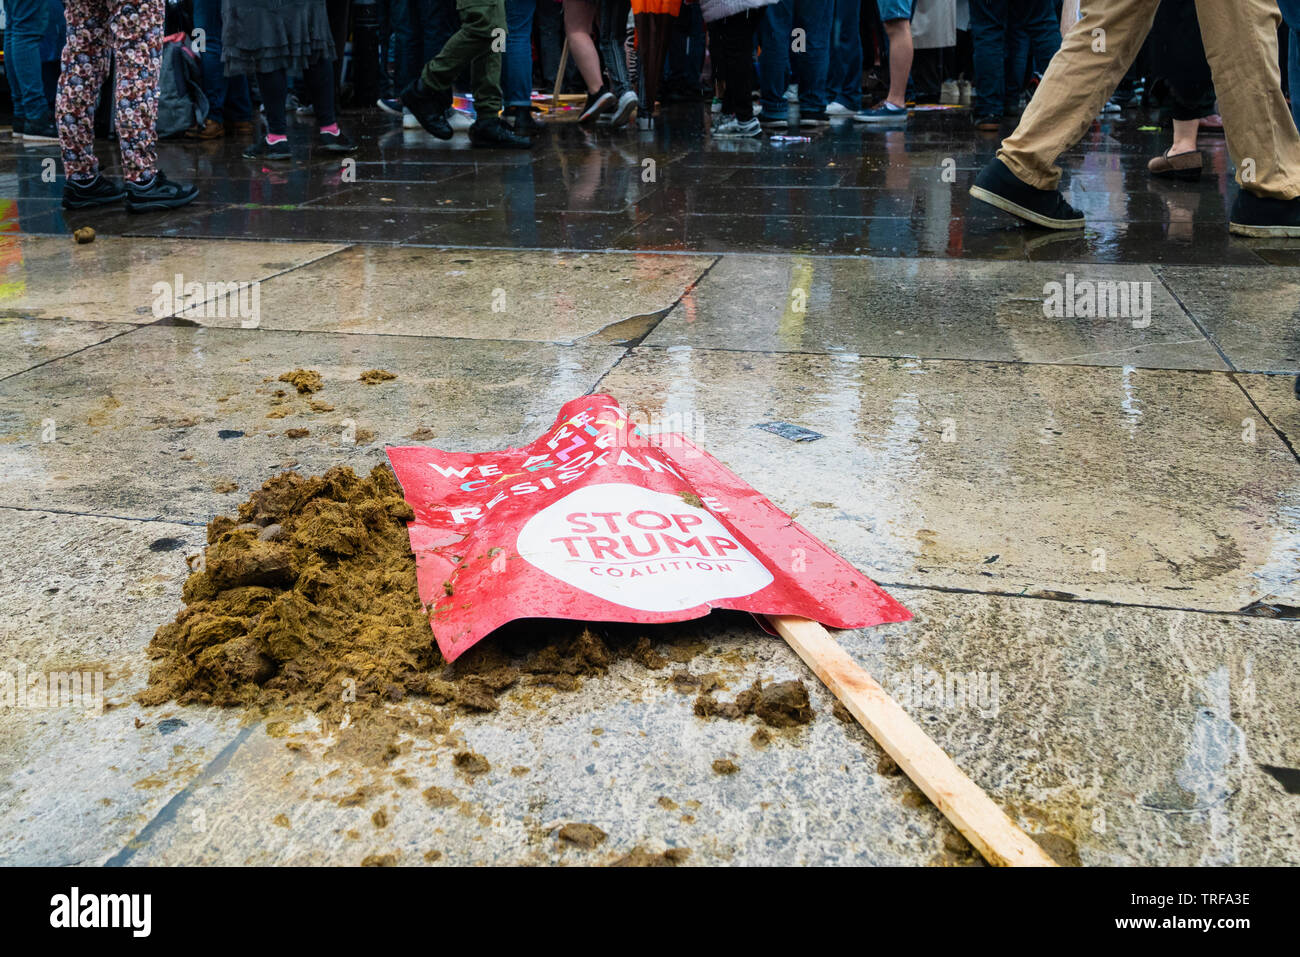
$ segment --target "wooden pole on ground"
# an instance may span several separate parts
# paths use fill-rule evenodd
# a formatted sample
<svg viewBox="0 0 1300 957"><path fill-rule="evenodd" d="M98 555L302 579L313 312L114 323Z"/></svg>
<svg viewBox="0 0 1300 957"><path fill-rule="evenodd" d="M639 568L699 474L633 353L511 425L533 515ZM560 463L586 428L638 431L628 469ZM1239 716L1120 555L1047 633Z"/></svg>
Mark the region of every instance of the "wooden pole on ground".
<svg viewBox="0 0 1300 957"><path fill-rule="evenodd" d="M561 91L569 56L569 42L566 34L555 80L552 99L549 112L553 113L558 112Z"/></svg>
<svg viewBox="0 0 1300 957"><path fill-rule="evenodd" d="M863 668L851 658L820 623L796 616L768 616L770 623L918 787L960 831L989 863L998 866L1055 866L1054 861L991 800L908 715Z"/></svg>

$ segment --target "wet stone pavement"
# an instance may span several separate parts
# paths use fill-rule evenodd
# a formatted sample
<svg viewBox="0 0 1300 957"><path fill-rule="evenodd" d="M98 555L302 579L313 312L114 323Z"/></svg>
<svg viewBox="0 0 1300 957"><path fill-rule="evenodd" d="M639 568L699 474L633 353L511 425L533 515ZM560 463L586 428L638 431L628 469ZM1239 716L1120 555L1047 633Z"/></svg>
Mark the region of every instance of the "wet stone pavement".
<svg viewBox="0 0 1300 957"><path fill-rule="evenodd" d="M719 673L730 696L756 679L808 681L816 720L755 746L756 723L702 720L665 673L620 662L573 693L503 693L497 713L456 715L449 735L420 735L382 768L325 754L338 731L304 720L276 731L238 711L134 703L148 676L147 641L180 610L186 557L202 546L205 524L282 469L372 468L388 445L422 441L459 452L518 445L541 433L567 398L610 391L643 423L688 423L692 437L902 601L915 619L837 637L993 798L1061 864L1300 864L1300 399L1300 244L1230 238L1231 166L1222 140L1202 139L1209 167L1200 184L1153 183L1144 163L1168 144L1136 114L1102 122L1064 160L1069 198L1090 217L1083 234L1048 235L971 204L965 189L999 137L972 132L963 111L919 112L906 132L835 125L800 143L710 141L705 106L673 106L653 133L554 128L530 154L478 151L375 119L343 118L362 145L352 165L296 147L295 162L272 170L240 159L241 143L163 144L163 168L200 186L201 201L178 214L66 213L45 173L55 150L0 143L0 673L104 672L108 710L0 708L0 863L519 863L604 864L633 850L690 849L686 864L979 864L979 859L861 729L831 716L832 699L788 648L742 616L719 614L672 631L697 651L689 670ZM1133 309L1120 315L1045 314L1055 288L1131 283ZM267 381L299 366L321 372L330 409L275 408ZM171 296L174 282L249 284L239 302ZM593 850L556 840L562 822L596 823L609 837ZM911 693L956 675L982 692L966 698ZM472 780L454 770L451 754L468 746L493 768ZM798 443L755 426L778 420L822 434ZM356 381L371 367L398 375L380 389ZM98 238L75 246L68 233L87 224ZM434 807L420 795L432 786L454 796ZM363 806L338 800L364 788Z"/></svg>

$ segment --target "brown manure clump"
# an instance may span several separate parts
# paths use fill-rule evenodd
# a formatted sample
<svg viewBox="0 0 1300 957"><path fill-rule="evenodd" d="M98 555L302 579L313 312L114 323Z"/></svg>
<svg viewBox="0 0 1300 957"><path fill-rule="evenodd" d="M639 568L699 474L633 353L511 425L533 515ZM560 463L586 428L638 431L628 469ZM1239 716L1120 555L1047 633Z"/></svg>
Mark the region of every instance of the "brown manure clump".
<svg viewBox="0 0 1300 957"><path fill-rule="evenodd" d="M237 516L218 516L208 524L206 554L191 561L191 573L183 588L184 610L157 631L147 650L154 661L147 686L136 699L146 706L167 702L317 713L330 721L416 696L429 705L462 712L495 712L498 695L519 682L564 691L578 689L586 677L605 673L617 656L659 668L664 660L650 645L641 626L602 626L604 637L579 622L528 619L509 624L449 666L440 655L417 590L416 571L406 525L413 515L391 471L381 464L361 479L346 467L335 467L321 477L285 472L269 480L239 506ZM676 643L669 638L656 646L672 654ZM378 755L386 761L394 754L386 746Z"/></svg>

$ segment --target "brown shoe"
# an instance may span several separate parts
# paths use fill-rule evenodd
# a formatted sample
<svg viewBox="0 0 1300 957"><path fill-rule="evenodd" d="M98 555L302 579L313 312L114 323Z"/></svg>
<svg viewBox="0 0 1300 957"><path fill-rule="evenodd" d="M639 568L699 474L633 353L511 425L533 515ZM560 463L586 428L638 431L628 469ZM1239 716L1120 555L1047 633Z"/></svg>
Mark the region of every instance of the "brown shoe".
<svg viewBox="0 0 1300 957"><path fill-rule="evenodd" d="M224 127L209 117L204 122L202 126L190 129L185 134L186 138L201 140L209 140L219 138L225 135Z"/></svg>
<svg viewBox="0 0 1300 957"><path fill-rule="evenodd" d="M250 121L247 120L243 121L233 121L227 124L227 134L243 138L251 137L254 132L254 124Z"/></svg>
<svg viewBox="0 0 1300 957"><path fill-rule="evenodd" d="M1151 159L1148 164L1150 175L1188 181L1196 181L1201 177L1203 166L1203 158L1200 150L1170 156L1168 150L1163 154Z"/></svg>

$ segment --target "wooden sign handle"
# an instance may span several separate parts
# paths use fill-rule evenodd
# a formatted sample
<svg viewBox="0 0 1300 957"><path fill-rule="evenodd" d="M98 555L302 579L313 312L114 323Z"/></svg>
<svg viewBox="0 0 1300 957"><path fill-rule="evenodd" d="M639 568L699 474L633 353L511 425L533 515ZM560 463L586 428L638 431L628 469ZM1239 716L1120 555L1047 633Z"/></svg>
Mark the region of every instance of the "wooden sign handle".
<svg viewBox="0 0 1300 957"><path fill-rule="evenodd" d="M907 714L864 669L851 658L820 623L795 616L768 616L771 624L880 745L989 863L998 866L1056 866L1049 856L996 805Z"/></svg>

